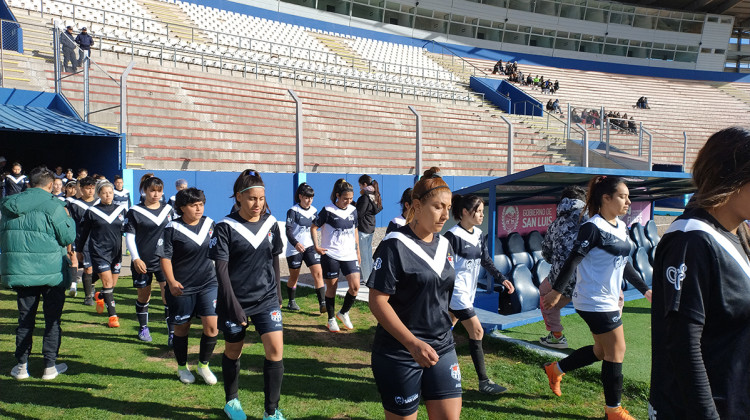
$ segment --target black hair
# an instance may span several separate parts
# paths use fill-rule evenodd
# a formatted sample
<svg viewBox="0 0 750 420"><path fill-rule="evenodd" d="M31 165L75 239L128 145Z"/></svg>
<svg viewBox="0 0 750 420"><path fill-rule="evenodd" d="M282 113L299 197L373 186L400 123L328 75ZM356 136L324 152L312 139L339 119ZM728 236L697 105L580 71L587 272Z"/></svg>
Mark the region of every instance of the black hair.
<svg viewBox="0 0 750 420"><path fill-rule="evenodd" d="M18 162L13 162L10 166L11 169L17 166L22 168L22 165Z"/></svg>
<svg viewBox="0 0 750 420"><path fill-rule="evenodd" d="M379 188L378 182L368 175L364 174L358 178L358 183L368 186L372 186L374 189L373 195L375 196L375 202L378 207L382 207L382 200Z"/></svg>
<svg viewBox="0 0 750 420"><path fill-rule="evenodd" d="M600 175L592 178L589 183L586 204L586 208L590 217L592 217L601 212L602 198L605 195L614 195L619 185L624 182L622 178L615 176L606 176Z"/></svg>
<svg viewBox="0 0 750 420"><path fill-rule="evenodd" d="M174 209L178 215L182 216L183 213L181 207L194 203L201 202L205 204L206 200L205 195L203 191L194 187L190 187L183 190L178 191L175 197L175 204Z"/></svg>
<svg viewBox="0 0 750 420"><path fill-rule="evenodd" d="M576 185L571 185L566 187L562 190L561 197L561 201L566 198L575 200L586 201L586 191L583 187Z"/></svg>
<svg viewBox="0 0 750 420"><path fill-rule="evenodd" d="M121 179L123 179L123 177L119 175L114 175L113 180L115 181Z"/></svg>
<svg viewBox="0 0 750 420"><path fill-rule="evenodd" d="M238 194L253 187L261 187L265 188L265 185L259 172L253 169L246 169L239 175L234 184L231 198L235 198L235 202L238 209L240 206L237 197ZM264 213L270 213L270 208L267 201L264 201L264 207L262 211Z"/></svg>
<svg viewBox="0 0 750 420"><path fill-rule="evenodd" d="M478 210L480 204L483 204L483 200L479 197L475 195L466 195L454 194L451 201L452 211L453 216L456 221L460 221L463 215L463 209L467 210L468 213L472 214Z"/></svg>
<svg viewBox="0 0 750 420"><path fill-rule="evenodd" d="M88 175L88 170L85 168L79 168L78 170L78 174L80 174L82 172L86 172Z"/></svg>
<svg viewBox="0 0 750 420"><path fill-rule="evenodd" d="M314 190L308 183L304 182L297 187L295 194L294 199L295 204L300 202L299 196L301 195L307 197L314 197Z"/></svg>
<svg viewBox="0 0 750 420"><path fill-rule="evenodd" d="M336 181L333 188L330 198L331 198L332 203L336 203L338 196L344 193L349 192L353 192L353 186L344 179L342 178Z"/></svg>
<svg viewBox="0 0 750 420"><path fill-rule="evenodd" d="M94 186L98 183L97 182L93 177L87 176L78 180L78 186L82 189L83 187L90 186Z"/></svg>
<svg viewBox="0 0 750 420"><path fill-rule="evenodd" d="M750 181L750 130L742 127L730 127L719 131L710 136L699 152L693 164L692 173L693 181L696 187L696 192L691 201L700 208L711 209L724 205L746 184Z"/></svg>
<svg viewBox="0 0 750 420"><path fill-rule="evenodd" d="M46 167L41 166L33 169L29 176L29 183L31 187L44 187L48 185L53 181L54 177L53 173Z"/></svg>
<svg viewBox="0 0 750 420"><path fill-rule="evenodd" d="M164 186L164 182L159 178L152 175L154 174L146 174L151 176L146 177L146 176L142 177L139 188L140 193L144 195L147 191L153 187L157 189L157 192L160 188L163 192Z"/></svg>
<svg viewBox="0 0 750 420"><path fill-rule="evenodd" d="M399 204L401 205L401 214L402 216L406 216L407 209L406 208L406 204L411 204L412 189L411 187L406 189L405 189L402 194Z"/></svg>

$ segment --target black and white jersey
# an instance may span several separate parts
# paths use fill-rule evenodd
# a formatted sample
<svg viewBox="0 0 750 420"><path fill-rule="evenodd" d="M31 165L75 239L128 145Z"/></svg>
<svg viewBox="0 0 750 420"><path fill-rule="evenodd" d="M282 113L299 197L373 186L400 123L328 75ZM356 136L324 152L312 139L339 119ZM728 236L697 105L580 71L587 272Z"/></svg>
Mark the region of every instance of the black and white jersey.
<svg viewBox="0 0 750 420"><path fill-rule="evenodd" d="M166 203L172 207L171 217L173 220L179 218L180 216L177 212L175 206L176 199L176 195L172 195Z"/></svg>
<svg viewBox="0 0 750 420"><path fill-rule="evenodd" d="M161 203L157 209L149 209L143 204L139 204L132 207L128 210L123 226L123 233L130 235L135 235L135 245L137 249L137 254L131 251L134 257L137 256L145 263L148 272L152 272L161 271L160 260L155 253L158 241L162 236L164 229L171 219L171 206Z"/></svg>
<svg viewBox="0 0 750 420"><path fill-rule="evenodd" d="M127 209L131 207L130 192L126 189L118 190L114 189L114 195L113 202L117 204L125 205Z"/></svg>
<svg viewBox="0 0 750 420"><path fill-rule="evenodd" d="M110 261L121 254L122 242L122 225L125 218L126 210L124 206L115 204L104 205L100 203L89 208L84 214L82 219L80 232L76 239L76 250L83 250L86 242L88 239L88 245L87 250L92 254Z"/></svg>
<svg viewBox="0 0 750 420"><path fill-rule="evenodd" d="M209 257L209 244L214 231L214 221L204 215L197 225L192 226L185 223L182 218L169 222L164 230L163 238L157 247L156 254L161 258L171 260L174 278L183 286L183 294L189 294L197 292L210 285L217 285L216 273L213 261Z"/></svg>
<svg viewBox="0 0 750 420"><path fill-rule="evenodd" d="M316 216L317 210L313 205L307 209L303 209L299 204L296 204L287 211L286 226L285 230L287 239L286 257L290 257L299 253L295 247L300 242L306 249L313 245L312 237L310 231L313 222Z"/></svg>
<svg viewBox="0 0 750 420"><path fill-rule="evenodd" d="M401 216L394 217L389 223L386 230L386 234L387 234L401 227L406 225L406 221L404 217L400 215Z"/></svg>
<svg viewBox="0 0 750 420"><path fill-rule="evenodd" d="M711 399L722 419L747 419L750 412L750 277L750 263L738 237L724 228L705 210L693 209L687 211L673 222L658 244L654 263L652 317L652 365L650 402L658 419L699 418L714 418L716 414L705 412L706 398L709 411L713 411ZM702 326L702 334L697 338L699 347L696 365L703 365L705 372L686 371L694 360L675 365L679 357L687 352L687 345L674 348L684 331L675 331L677 321ZM710 388L710 392L695 388L697 383Z"/></svg>
<svg viewBox="0 0 750 420"><path fill-rule="evenodd" d="M577 269L577 281L572 299L574 306L577 310L591 312L620 312L618 302L624 273L631 249L634 245L629 239L625 223L618 218L616 227L612 225L599 215L596 215L581 225L577 239L574 244L571 254L577 253L584 257Z"/></svg>
<svg viewBox="0 0 750 420"><path fill-rule="evenodd" d="M455 224L445 235L455 253L455 269L456 275L455 286L450 304L450 309L457 310L472 308L475 296L480 269L483 265L499 283L505 278L495 267L487 247L487 238L478 227L474 227L472 233L466 230L459 224Z"/></svg>
<svg viewBox="0 0 750 420"><path fill-rule="evenodd" d="M389 295L389 303L405 326L419 339L424 341L434 348L440 356L455 348L451 328L452 324L449 309L449 303L455 284L454 255L450 243L445 237L436 234L431 242L427 243L419 239L407 225L385 236L374 254L373 271L367 282L367 287ZM413 360L408 350L378 323L374 338L373 352L385 353L395 358L406 360Z"/></svg>
<svg viewBox="0 0 750 420"><path fill-rule="evenodd" d="M25 175L21 175L15 176L12 174L6 174L4 182L4 192L5 196L10 196L22 192L26 190L28 186L28 179Z"/></svg>
<svg viewBox="0 0 750 420"><path fill-rule="evenodd" d="M256 222L248 222L237 213L232 213L216 224L210 246L209 255L212 260L227 261L231 285L235 296L247 315L253 315L267 309L269 305L278 305L277 288L272 260L283 251L283 244L276 218L269 214L265 214Z"/></svg>
<svg viewBox="0 0 750 420"><path fill-rule="evenodd" d="M85 212L91 207L99 203L100 199L95 198L88 202L74 197L68 197L66 205L70 215L73 219L75 223L77 236L80 232ZM88 248L84 246L83 248L77 248L74 242L74 247L77 251L81 252L85 251L88 252Z"/></svg>
<svg viewBox="0 0 750 420"><path fill-rule="evenodd" d="M331 258L340 261L354 261L358 260L356 248L357 239L355 233L358 222L358 215L355 207L351 205L344 209L341 209L334 204L328 204L319 212L313 223L320 228L321 234L321 247L327 250L326 254Z"/></svg>

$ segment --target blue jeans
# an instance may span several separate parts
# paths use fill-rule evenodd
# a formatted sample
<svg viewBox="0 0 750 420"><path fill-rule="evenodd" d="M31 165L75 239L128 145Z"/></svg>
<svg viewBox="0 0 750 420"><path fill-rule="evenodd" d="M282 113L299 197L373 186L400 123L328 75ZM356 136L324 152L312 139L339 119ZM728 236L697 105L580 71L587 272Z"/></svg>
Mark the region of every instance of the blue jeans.
<svg viewBox="0 0 750 420"><path fill-rule="evenodd" d="M372 271L373 265L372 254L373 256L372 245L373 233L367 233L359 232L359 242L361 261L360 267L361 271L361 276L360 283L366 283Z"/></svg>

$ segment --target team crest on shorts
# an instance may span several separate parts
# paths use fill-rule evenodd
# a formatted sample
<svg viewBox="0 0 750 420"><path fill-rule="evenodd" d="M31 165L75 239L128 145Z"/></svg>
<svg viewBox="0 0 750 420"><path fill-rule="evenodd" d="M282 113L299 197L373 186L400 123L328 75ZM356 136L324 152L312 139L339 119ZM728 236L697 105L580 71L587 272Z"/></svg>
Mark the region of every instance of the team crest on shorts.
<svg viewBox="0 0 750 420"><path fill-rule="evenodd" d="M114 270L120 270L121 268L121 263L117 263L114 267Z"/></svg>
<svg viewBox="0 0 750 420"><path fill-rule="evenodd" d="M450 366L450 369L451 377L457 381L461 381L461 374L460 369L458 363L455 363Z"/></svg>
<svg viewBox="0 0 750 420"><path fill-rule="evenodd" d="M282 315L280 310L276 309L275 309L269 313L272 321L277 322L281 322L282 320Z"/></svg>

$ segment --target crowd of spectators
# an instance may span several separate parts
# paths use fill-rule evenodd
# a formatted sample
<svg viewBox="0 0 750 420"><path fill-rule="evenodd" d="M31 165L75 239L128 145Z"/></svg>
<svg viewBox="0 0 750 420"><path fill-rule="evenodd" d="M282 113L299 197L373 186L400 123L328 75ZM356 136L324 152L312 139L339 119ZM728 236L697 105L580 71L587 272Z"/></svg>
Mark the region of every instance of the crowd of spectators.
<svg viewBox="0 0 750 420"><path fill-rule="evenodd" d="M649 106L647 97L643 96L638 99L634 108L645 109L650 109L650 106Z"/></svg>

